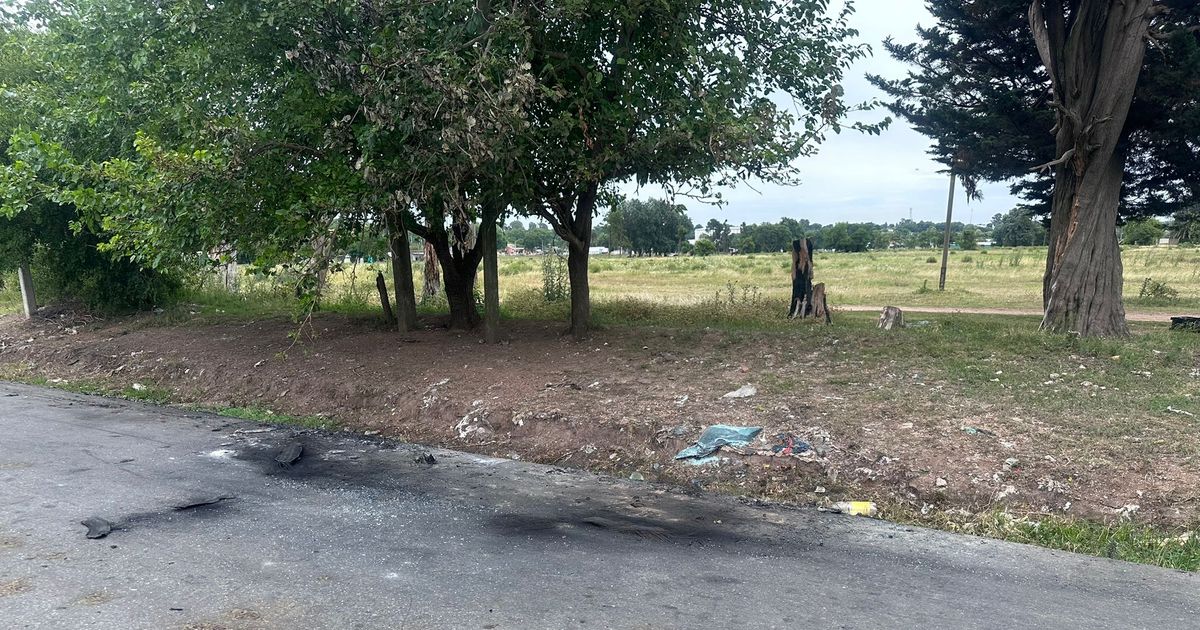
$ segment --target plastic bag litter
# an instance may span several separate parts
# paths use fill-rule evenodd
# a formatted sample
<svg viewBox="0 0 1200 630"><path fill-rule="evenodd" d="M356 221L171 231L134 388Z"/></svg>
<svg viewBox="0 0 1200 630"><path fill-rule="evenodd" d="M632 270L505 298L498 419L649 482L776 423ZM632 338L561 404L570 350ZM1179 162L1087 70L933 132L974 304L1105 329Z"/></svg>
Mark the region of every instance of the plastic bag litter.
<svg viewBox="0 0 1200 630"><path fill-rule="evenodd" d="M763 427L739 427L727 425L712 425L704 430L695 444L680 451L675 455L675 459L703 458L712 454L724 446L742 447L748 445L761 431Z"/></svg>

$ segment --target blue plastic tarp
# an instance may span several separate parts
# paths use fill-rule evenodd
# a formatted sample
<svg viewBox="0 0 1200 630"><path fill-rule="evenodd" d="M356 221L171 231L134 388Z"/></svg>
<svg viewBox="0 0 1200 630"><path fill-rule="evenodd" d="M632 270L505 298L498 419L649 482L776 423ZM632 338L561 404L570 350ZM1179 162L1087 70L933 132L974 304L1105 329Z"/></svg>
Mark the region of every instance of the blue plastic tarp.
<svg viewBox="0 0 1200 630"><path fill-rule="evenodd" d="M723 446L742 447L748 445L761 431L762 427L739 427L727 425L712 425L704 430L695 444L682 450L675 455L675 459L705 458L715 452Z"/></svg>

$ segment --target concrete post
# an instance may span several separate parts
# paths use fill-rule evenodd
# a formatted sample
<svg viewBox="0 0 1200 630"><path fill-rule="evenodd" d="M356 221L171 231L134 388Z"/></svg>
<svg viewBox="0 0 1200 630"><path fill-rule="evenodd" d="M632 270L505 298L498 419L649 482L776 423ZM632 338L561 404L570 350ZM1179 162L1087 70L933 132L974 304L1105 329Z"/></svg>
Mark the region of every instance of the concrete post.
<svg viewBox="0 0 1200 630"><path fill-rule="evenodd" d="M29 266L28 264L20 264L18 271L19 283L21 291L25 317L28 319L31 318L36 310L36 300L32 278Z"/></svg>

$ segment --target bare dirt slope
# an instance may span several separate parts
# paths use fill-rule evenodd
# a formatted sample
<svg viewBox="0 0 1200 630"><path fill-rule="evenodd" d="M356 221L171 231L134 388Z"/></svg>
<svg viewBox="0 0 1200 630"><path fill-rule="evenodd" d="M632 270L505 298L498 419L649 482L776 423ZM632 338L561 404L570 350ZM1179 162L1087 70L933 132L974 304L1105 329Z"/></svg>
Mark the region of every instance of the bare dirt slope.
<svg viewBox="0 0 1200 630"><path fill-rule="evenodd" d="M956 510L977 512L1003 506L1022 512L1114 518L1123 514L1174 525L1196 519L1200 476L1192 461L1182 457L1128 458L1129 442L1082 440L1071 422L986 399L939 375L861 359L840 349L838 333L735 333L712 331L605 330L581 344L560 337L557 323L507 323L508 343L483 346L476 336L436 329L401 337L371 321L324 314L315 320L316 337L292 343L293 323L285 319L181 326L149 326L139 319L72 327L61 323L0 321L0 374L122 387L163 388L174 402L271 409L279 413L329 416L346 428L486 454L715 488L761 497L820 504L845 498L877 500L884 514ZM763 426L759 440L739 452L723 449L715 462L699 466L672 459L710 424ZM757 386L757 394L743 398L723 397L747 383Z"/></svg>

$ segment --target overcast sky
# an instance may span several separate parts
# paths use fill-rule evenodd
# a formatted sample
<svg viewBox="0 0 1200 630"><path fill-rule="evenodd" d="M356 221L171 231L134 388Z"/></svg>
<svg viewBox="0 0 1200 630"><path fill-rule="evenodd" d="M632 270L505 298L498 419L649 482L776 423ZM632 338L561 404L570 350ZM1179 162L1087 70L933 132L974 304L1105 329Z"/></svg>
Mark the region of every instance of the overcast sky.
<svg viewBox="0 0 1200 630"><path fill-rule="evenodd" d="M688 214L695 222L703 224L710 218L721 218L733 224L777 221L783 216L825 224L841 221L891 223L910 216L915 220L944 221L949 176L926 155L930 142L901 120L893 120L891 127L878 137L849 132L829 137L818 154L799 163L803 182L799 187L783 187L753 182L753 190L745 185L723 192L728 204L721 209L684 199L676 200L688 206ZM874 50L874 56L858 61L848 74L845 85L847 102L859 102L883 95L863 78L868 71L888 77L900 77L905 68L882 51L881 41L890 36L901 42L915 41L916 24L933 24L922 0L857 0L853 24ZM968 204L959 185L955 202L955 219L985 225L994 214L1005 212L1017 204L1005 185L983 184L983 200ZM631 197L663 196L659 189L627 186L621 190ZM881 118L888 113L880 110L872 115Z"/></svg>

